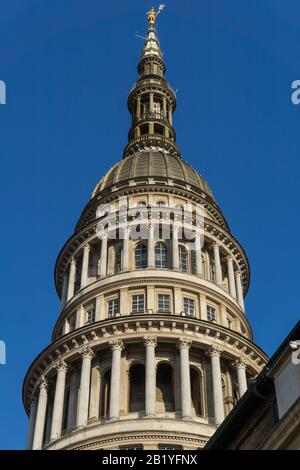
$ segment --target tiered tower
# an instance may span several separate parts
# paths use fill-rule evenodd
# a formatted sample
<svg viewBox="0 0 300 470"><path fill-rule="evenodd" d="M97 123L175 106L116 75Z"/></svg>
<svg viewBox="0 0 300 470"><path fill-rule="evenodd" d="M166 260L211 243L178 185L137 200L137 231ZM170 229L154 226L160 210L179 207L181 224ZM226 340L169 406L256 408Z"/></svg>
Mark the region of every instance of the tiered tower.
<svg viewBox="0 0 300 470"><path fill-rule="evenodd" d="M252 332L245 313L244 300L249 285L249 267L244 250L232 234L206 182L192 167L181 158L172 121L177 96L165 79L166 68L154 24L156 12L152 9L148 14L149 27L138 69L139 77L128 98L128 107L133 119L122 161L113 166L97 185L77 224L75 231L59 254L55 269L56 288L61 300L61 311L53 332L52 343L44 349L30 367L24 382L23 398L26 411L29 416L28 449L120 449L124 448L169 449L175 448L192 449L201 448L247 388L247 382L255 376L266 362L266 357L262 350L252 342ZM198 223L198 207L203 208L204 218ZM190 236L191 232L196 234L193 242Z"/></svg>

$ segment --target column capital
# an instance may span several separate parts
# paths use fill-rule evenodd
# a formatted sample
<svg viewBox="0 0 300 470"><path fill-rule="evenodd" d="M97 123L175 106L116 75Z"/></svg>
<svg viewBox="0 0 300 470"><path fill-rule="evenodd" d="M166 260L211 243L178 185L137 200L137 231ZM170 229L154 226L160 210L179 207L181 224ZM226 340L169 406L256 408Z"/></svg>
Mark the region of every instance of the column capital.
<svg viewBox="0 0 300 470"><path fill-rule="evenodd" d="M45 377L45 376L42 375L38 380L37 383L37 385L40 390L43 389L47 389L48 387L48 382Z"/></svg>
<svg viewBox="0 0 300 470"><path fill-rule="evenodd" d="M218 241L214 241L213 244L213 248L218 248L219 250L220 246L220 242Z"/></svg>
<svg viewBox="0 0 300 470"><path fill-rule="evenodd" d="M124 349L124 345L122 340L120 339L115 339L117 340L113 340L109 342L110 346L112 351L117 350L123 351L122 350Z"/></svg>
<svg viewBox="0 0 300 470"><path fill-rule="evenodd" d="M91 248L89 243L87 241L85 244L84 242L83 248L85 251L89 251L90 249Z"/></svg>
<svg viewBox="0 0 300 470"><path fill-rule="evenodd" d="M150 336L145 336L143 339L144 343L145 348L146 347L151 346L155 348L157 345L157 338L153 336L154 337Z"/></svg>
<svg viewBox="0 0 300 470"><path fill-rule="evenodd" d="M229 262L233 262L233 258L232 254L228 253L226 257L227 261Z"/></svg>
<svg viewBox="0 0 300 470"><path fill-rule="evenodd" d="M187 349L189 350L192 344L192 340L191 340L187 338L180 338L177 343L177 347L179 350L182 349Z"/></svg>
<svg viewBox="0 0 300 470"><path fill-rule="evenodd" d="M76 265L76 259L73 255L70 260L70 264L73 265L71 264Z"/></svg>
<svg viewBox="0 0 300 470"><path fill-rule="evenodd" d="M68 368L68 366L66 362L64 360L60 359L55 363L54 367L56 368L57 372L62 371L67 372Z"/></svg>
<svg viewBox="0 0 300 470"><path fill-rule="evenodd" d="M207 356L210 357L220 357L221 353L222 353L222 349L217 346L213 345L211 345L206 352Z"/></svg>
<svg viewBox="0 0 300 470"><path fill-rule="evenodd" d="M246 369L247 365L247 363L245 359L241 356L240 357L233 361L232 365L236 368L241 368Z"/></svg>
<svg viewBox="0 0 300 470"><path fill-rule="evenodd" d="M88 346L84 346L81 350L80 352L81 354L82 359L88 358L92 359L94 357L94 353L90 347Z"/></svg>
<svg viewBox="0 0 300 470"><path fill-rule="evenodd" d="M241 279L242 275L241 272L238 270L235 271L235 276L238 277L240 277Z"/></svg>

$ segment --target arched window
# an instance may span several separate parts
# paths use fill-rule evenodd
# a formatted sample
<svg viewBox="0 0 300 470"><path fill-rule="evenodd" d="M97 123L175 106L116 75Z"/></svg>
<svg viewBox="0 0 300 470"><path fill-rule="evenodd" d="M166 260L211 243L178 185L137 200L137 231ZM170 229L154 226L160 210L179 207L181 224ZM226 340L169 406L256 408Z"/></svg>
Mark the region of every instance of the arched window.
<svg viewBox="0 0 300 470"><path fill-rule="evenodd" d="M122 267L122 249L120 248L116 250L115 255L115 273L117 273L121 271Z"/></svg>
<svg viewBox="0 0 300 470"><path fill-rule="evenodd" d="M139 243L136 245L135 252L135 263L136 269L142 269L147 267L147 248L143 243Z"/></svg>
<svg viewBox="0 0 300 470"><path fill-rule="evenodd" d="M157 412L170 412L175 411L174 388L174 383L173 370L170 364L162 363L157 366L156 395Z"/></svg>
<svg viewBox="0 0 300 470"><path fill-rule="evenodd" d="M111 371L110 369L105 372L105 373L102 380L101 395L101 404L100 409L101 417L107 418L109 414L110 391L111 377Z"/></svg>
<svg viewBox="0 0 300 470"><path fill-rule="evenodd" d="M198 416L203 415L202 399L201 392L202 394L201 385L201 378L200 374L195 368L191 367L190 370L191 390L192 406L192 410L194 414Z"/></svg>
<svg viewBox="0 0 300 470"><path fill-rule="evenodd" d="M129 400L129 412L141 411L145 410L145 369L144 365L139 364L135 364L130 368L129 375L129 383L130 387Z"/></svg>
<svg viewBox="0 0 300 470"><path fill-rule="evenodd" d="M137 205L137 207L145 207L147 205L145 201L139 201Z"/></svg>
<svg viewBox="0 0 300 470"><path fill-rule="evenodd" d="M168 251L166 245L163 243L160 242L155 245L155 267L158 268L167 268L168 266Z"/></svg>
<svg viewBox="0 0 300 470"><path fill-rule="evenodd" d="M158 207L166 207L166 203L163 201L159 201L157 202L156 202L155 206Z"/></svg>
<svg viewBox="0 0 300 470"><path fill-rule="evenodd" d="M186 272L187 272L188 262L188 257L186 248L182 245L179 245L179 267L181 271Z"/></svg>

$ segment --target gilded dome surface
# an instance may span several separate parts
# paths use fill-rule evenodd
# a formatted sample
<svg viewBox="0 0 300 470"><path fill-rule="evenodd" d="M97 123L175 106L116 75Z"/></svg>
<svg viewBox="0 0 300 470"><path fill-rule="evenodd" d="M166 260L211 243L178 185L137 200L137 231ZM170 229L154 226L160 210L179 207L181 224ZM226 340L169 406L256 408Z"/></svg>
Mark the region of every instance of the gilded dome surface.
<svg viewBox="0 0 300 470"><path fill-rule="evenodd" d="M115 164L106 174L97 185L93 193L93 196L99 192L119 183L133 179L137 179L146 177L149 178L153 177L158 178L167 178L193 186L204 192L213 198L211 191L206 181L194 170L190 164L175 156L158 151L151 151L132 155Z"/></svg>

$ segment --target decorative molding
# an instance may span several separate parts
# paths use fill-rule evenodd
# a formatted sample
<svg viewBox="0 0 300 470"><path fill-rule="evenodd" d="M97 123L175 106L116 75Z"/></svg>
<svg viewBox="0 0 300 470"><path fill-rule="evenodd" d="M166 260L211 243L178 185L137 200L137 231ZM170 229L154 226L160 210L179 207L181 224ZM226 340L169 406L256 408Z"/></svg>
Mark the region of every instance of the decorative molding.
<svg viewBox="0 0 300 470"><path fill-rule="evenodd" d="M116 339L109 341L109 343L110 346L112 351L117 350L122 351L124 349L124 345L122 340L120 339Z"/></svg>
<svg viewBox="0 0 300 470"><path fill-rule="evenodd" d="M213 345L211 345L206 352L207 356L212 357L220 357L222 352L223 352L223 348L222 350L219 346Z"/></svg>
<svg viewBox="0 0 300 470"><path fill-rule="evenodd" d="M64 360L61 359L55 363L54 366L54 368L58 371L56 372L62 371L67 372L68 368L68 366Z"/></svg>
<svg viewBox="0 0 300 470"><path fill-rule="evenodd" d="M177 348L180 349L187 349L189 350L192 344L192 340L184 337L185 338L179 338L179 339L177 343Z"/></svg>
<svg viewBox="0 0 300 470"><path fill-rule="evenodd" d="M90 346L84 346L81 350L80 352L82 359L88 358L92 359L94 357L94 353Z"/></svg>
<svg viewBox="0 0 300 470"><path fill-rule="evenodd" d="M241 356L239 358L235 360L232 364L235 368L246 368L248 364L246 360Z"/></svg>
<svg viewBox="0 0 300 470"><path fill-rule="evenodd" d="M47 391L48 386L48 382L45 377L45 376L42 375L38 380L37 383L38 388L41 389L46 389Z"/></svg>
<svg viewBox="0 0 300 470"><path fill-rule="evenodd" d="M92 347L96 355L105 348L110 348L110 340L114 339L116 334L122 335L122 339L116 339L120 342L133 339L143 347L143 339L149 332L149 336L156 336L159 342L166 343L175 348L176 342L181 335L185 338L190 334L194 347L201 349L204 353L211 345L211 340L215 338L222 343L223 355L232 362L241 355L241 351L245 351L244 356L247 360L252 374L259 372L267 360L267 356L254 344L244 337L235 332L216 324L209 324L209 333L205 334L209 323L205 321L171 315L145 315L134 317L120 317L114 321L106 320L87 325L64 336L46 349L36 360L29 369L24 382L23 397L25 408L29 413L29 405L36 388L40 376L50 376L56 362L60 359L64 360L68 365L74 361L85 350L89 355ZM141 326L141 331L137 331L137 324ZM83 336L88 343L83 344Z"/></svg>
<svg viewBox="0 0 300 470"><path fill-rule="evenodd" d="M111 438L107 438L99 439L89 443L74 447L73 450L82 450L94 448L102 445L111 444L115 444L122 443L130 441L144 441L146 440L158 442L163 441L172 441L190 444L205 445L208 439L206 440L190 436L171 434L165 432L152 434L142 433L136 434L124 435L120 436L116 436Z"/></svg>
<svg viewBox="0 0 300 470"><path fill-rule="evenodd" d="M143 339L145 348L146 347L151 346L155 348L157 345L157 337L151 336L145 336Z"/></svg>

